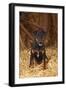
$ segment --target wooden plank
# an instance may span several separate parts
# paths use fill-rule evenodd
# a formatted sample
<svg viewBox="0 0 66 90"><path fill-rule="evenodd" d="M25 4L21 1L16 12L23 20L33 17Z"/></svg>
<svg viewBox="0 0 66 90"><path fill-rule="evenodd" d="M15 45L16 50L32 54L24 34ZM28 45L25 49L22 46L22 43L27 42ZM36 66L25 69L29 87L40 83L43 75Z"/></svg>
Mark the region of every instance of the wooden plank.
<svg viewBox="0 0 66 90"><path fill-rule="evenodd" d="M43 26L38 25L37 23L25 20L24 22L26 22L30 24L30 25L34 25L36 28L41 29L45 32L47 32L47 29L42 27Z"/></svg>
<svg viewBox="0 0 66 90"><path fill-rule="evenodd" d="M24 26L23 24L20 24L21 29L26 33L31 40L34 40L33 36L30 34Z"/></svg>

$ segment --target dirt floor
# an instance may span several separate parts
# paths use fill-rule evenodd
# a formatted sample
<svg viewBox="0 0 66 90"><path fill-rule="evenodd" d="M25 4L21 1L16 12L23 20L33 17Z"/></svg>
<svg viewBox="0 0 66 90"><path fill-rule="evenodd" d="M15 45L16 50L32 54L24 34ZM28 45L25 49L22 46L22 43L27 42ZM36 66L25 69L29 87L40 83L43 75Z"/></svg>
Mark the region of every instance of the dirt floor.
<svg viewBox="0 0 66 90"><path fill-rule="evenodd" d="M29 67L30 59L30 50L28 50L24 49L20 54L19 68L19 76L20 78L31 77L47 77L51 76L49 77L53 76L57 76L58 74L58 63L57 52L57 48L47 48L46 50L46 54L49 60L48 65L47 63L47 67L44 71L43 66L43 64L37 65L33 68Z"/></svg>

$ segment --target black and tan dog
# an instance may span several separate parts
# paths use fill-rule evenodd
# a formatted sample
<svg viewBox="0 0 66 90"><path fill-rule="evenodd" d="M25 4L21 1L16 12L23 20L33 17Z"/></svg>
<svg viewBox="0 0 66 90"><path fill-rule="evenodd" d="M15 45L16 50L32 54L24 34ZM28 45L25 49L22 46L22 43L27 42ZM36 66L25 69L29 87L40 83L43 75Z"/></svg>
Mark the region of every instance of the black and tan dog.
<svg viewBox="0 0 66 90"><path fill-rule="evenodd" d="M31 67L33 63L34 65L34 60L38 63L36 64L41 64L43 61L44 65L44 69L46 69L46 64L48 60L47 56L46 55L45 47L44 42L44 38L45 32L42 30L38 30L33 32L34 38L34 42L32 44L31 50L30 63L30 67Z"/></svg>

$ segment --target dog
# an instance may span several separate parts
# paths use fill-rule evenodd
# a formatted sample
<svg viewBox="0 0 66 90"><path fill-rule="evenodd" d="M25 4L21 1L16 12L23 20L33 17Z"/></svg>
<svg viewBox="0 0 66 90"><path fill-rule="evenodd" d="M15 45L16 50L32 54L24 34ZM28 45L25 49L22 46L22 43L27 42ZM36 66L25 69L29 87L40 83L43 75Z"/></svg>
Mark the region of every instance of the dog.
<svg viewBox="0 0 66 90"><path fill-rule="evenodd" d="M33 66L31 65L35 63L34 62L35 60L37 64L41 64L43 61L44 65L44 69L46 69L46 64L48 60L47 56L46 55L45 47L44 42L44 38L43 40L45 32L41 30L38 30L33 32L34 36L34 40L31 46L31 52L30 59L30 63L29 67Z"/></svg>

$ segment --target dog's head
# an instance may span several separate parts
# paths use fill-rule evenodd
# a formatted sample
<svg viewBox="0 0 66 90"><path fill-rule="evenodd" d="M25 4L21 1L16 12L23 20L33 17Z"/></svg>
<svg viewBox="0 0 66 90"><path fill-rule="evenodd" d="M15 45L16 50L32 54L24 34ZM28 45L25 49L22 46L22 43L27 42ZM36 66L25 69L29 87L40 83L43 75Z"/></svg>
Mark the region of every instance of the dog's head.
<svg viewBox="0 0 66 90"><path fill-rule="evenodd" d="M43 29L39 28L41 29L37 29L37 30L33 32L34 37L37 43L38 42L41 46L42 41L43 43L44 37L46 34L46 33Z"/></svg>

